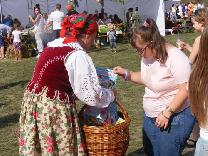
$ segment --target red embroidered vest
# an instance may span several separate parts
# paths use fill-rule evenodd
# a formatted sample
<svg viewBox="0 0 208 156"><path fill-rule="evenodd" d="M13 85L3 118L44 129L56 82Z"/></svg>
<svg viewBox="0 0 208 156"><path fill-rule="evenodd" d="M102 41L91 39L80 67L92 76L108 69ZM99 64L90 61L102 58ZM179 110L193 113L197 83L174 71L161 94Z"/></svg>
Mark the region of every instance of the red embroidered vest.
<svg viewBox="0 0 208 156"><path fill-rule="evenodd" d="M59 94L58 97L59 95L60 100L63 100L67 98L65 97L70 97L73 93L73 91L70 84L68 76L68 73L64 65L64 60L66 56L76 50L70 47L66 46L67 47L49 47L45 48L38 60L37 64L36 64L32 79L28 85L27 88L28 90L37 94L41 92L44 88L47 88L47 97L51 98L52 99Z"/></svg>

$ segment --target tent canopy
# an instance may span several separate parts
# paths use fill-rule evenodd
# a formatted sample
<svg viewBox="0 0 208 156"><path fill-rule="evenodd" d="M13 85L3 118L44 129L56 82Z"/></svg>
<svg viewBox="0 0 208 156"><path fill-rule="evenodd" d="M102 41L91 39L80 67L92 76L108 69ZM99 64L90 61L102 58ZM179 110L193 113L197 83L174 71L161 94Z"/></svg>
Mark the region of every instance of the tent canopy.
<svg viewBox="0 0 208 156"><path fill-rule="evenodd" d="M142 20L146 19L148 17L155 19L161 32L161 34L165 35L164 9L164 5L163 0L125 0L125 1L124 5L118 2L115 2L111 0L104 0L104 9L109 15L112 14L117 14L123 21L125 18L125 13L129 8L133 8L134 10L137 6L139 9L139 13ZM14 18L18 18L22 23L24 27L29 21L28 19L28 15L33 15L33 9L36 3L40 4L42 14L43 13L48 13L52 12L55 8L56 3L60 3L62 6L62 11L66 12L65 7L66 3L67 5L68 0L14 0L4 0L0 0L2 8L2 12L5 16L9 14ZM97 10L101 10L101 5L94 0L76 0L78 3L77 11L80 12L86 11L89 13L94 13L96 9Z"/></svg>

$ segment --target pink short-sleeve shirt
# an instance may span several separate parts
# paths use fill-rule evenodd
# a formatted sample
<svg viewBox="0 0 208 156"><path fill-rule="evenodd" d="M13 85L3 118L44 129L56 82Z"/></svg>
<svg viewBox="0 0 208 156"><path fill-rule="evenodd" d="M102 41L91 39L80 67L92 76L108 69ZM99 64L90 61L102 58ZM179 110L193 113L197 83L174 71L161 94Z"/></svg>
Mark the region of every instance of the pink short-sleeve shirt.
<svg viewBox="0 0 208 156"><path fill-rule="evenodd" d="M189 61L187 57L183 52L176 48L172 48L168 50L168 56L167 60L165 64L161 64L157 61L155 60L151 60L143 58L141 61L141 76L142 80L146 87L145 88L145 93L143 97L143 108L145 112L145 114L149 117L157 117L159 113L165 109L171 102L174 97L178 91L178 86L176 85L188 82L191 70L191 65L190 67ZM184 108L188 107L189 104L187 100L186 100L184 104Z"/></svg>

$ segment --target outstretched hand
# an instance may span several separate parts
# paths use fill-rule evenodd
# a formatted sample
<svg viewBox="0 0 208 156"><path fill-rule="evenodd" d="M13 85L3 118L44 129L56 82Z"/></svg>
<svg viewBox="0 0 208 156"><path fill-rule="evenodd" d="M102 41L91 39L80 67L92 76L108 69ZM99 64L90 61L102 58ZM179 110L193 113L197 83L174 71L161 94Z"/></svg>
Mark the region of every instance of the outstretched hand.
<svg viewBox="0 0 208 156"><path fill-rule="evenodd" d="M125 69L120 66L116 66L118 67L114 67L113 70L114 73L119 75L120 76L124 77L126 73L126 69Z"/></svg>

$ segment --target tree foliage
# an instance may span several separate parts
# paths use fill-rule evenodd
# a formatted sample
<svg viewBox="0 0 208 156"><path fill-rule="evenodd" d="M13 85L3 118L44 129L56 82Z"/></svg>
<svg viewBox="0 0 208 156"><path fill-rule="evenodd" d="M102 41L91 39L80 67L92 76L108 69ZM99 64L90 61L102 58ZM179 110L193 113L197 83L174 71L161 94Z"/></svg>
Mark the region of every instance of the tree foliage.
<svg viewBox="0 0 208 156"><path fill-rule="evenodd" d="M118 2L124 4L126 0L112 0L110 1Z"/></svg>
<svg viewBox="0 0 208 156"><path fill-rule="evenodd" d="M208 4L208 0L181 0L181 3L186 3L191 2L196 3L200 2L198 3L204 3Z"/></svg>

